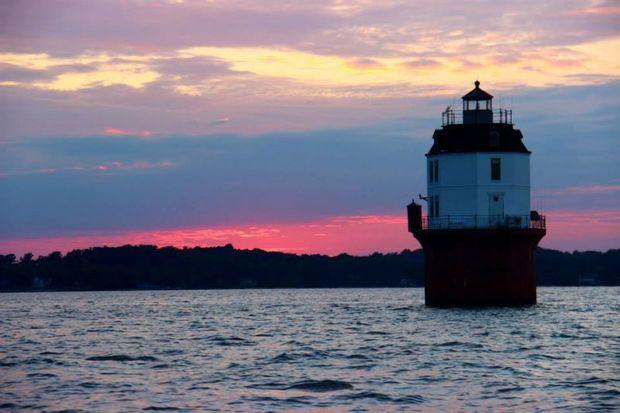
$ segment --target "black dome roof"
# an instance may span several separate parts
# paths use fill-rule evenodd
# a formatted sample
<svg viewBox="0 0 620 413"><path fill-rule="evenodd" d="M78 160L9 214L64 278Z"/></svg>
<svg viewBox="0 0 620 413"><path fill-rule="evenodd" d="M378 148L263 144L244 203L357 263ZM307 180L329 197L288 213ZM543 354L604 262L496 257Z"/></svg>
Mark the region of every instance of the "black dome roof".
<svg viewBox="0 0 620 413"><path fill-rule="evenodd" d="M478 101L489 100L494 99L492 95L483 90L479 88L480 83L477 79L474 84L475 84L475 88L461 98L464 100L469 101Z"/></svg>
<svg viewBox="0 0 620 413"><path fill-rule="evenodd" d="M523 136L520 130L514 128L512 124L496 124L488 123L486 124L454 124L445 126L441 129L435 130L433 137L434 143L427 155L432 155L454 153L489 152L504 152L531 153L522 142Z"/></svg>

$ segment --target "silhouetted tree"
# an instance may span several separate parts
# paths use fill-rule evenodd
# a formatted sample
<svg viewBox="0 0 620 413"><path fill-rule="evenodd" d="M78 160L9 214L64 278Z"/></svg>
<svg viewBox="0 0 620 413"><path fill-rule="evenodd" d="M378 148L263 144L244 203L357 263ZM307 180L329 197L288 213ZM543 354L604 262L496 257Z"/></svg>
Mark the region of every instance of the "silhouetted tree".
<svg viewBox="0 0 620 413"><path fill-rule="evenodd" d="M41 289L64 290L91 290L197 288L232 288L255 287L259 288L318 287L389 287L423 285L424 260L421 250L384 254L377 253L363 257L344 254L333 257L321 255L297 255L259 250L235 250L231 244L222 247L192 248L157 247L148 245L91 248L72 251L63 256L59 251L33 259L32 254L26 254L17 262L14 254L0 255L0 291ZM597 282L602 285L620 285L620 250L576 252L570 253L538 248L536 253L538 285L578 285L581 275L595 274Z"/></svg>

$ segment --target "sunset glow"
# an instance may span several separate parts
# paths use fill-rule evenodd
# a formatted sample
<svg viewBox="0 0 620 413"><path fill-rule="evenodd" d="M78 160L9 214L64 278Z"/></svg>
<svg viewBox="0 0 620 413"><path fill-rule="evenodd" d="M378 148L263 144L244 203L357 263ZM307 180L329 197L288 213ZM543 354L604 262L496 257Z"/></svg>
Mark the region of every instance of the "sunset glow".
<svg viewBox="0 0 620 413"><path fill-rule="evenodd" d="M403 206L425 189L424 155L447 105L456 105L477 78L495 94L497 105L514 110L514 119L532 153L533 207L548 215L549 231L542 246L563 249L602 249L618 247L620 191L618 129L620 125L620 8L613 2L594 0L500 2L386 1L192 1L44 1L4 1L0 6L0 194L0 252L49 251L108 244L145 243L180 246L233 244L238 247L325 254L386 252L419 247L406 230Z"/></svg>
<svg viewBox="0 0 620 413"><path fill-rule="evenodd" d="M32 251L38 254L46 254L53 251L67 252L73 249L95 246L118 246L130 244L143 244L180 247L209 247L230 244L241 249L260 249L301 254L324 254L333 256L344 253L355 255L364 255L376 252L386 253L419 248L419 244L406 231L406 218L402 215L341 216L320 221L228 227L196 228L186 228L125 232L17 240L0 242L0 250L13 251L21 254ZM552 211L547 215L549 234L542 243L543 247L572 251L579 248L586 242L594 249L605 249L607 245L617 245L620 241L620 211L591 211L587 214L573 211Z"/></svg>
<svg viewBox="0 0 620 413"><path fill-rule="evenodd" d="M122 85L138 89L164 78L167 86L178 93L196 95L209 92L215 82L228 88L234 87L238 77L269 82L279 79L293 83L277 92L283 95L298 95L302 90L320 87L364 86L371 87L393 84L416 86L443 85L432 94L458 93L471 79L471 70L475 71L480 78L491 79L503 89L519 86L544 87L561 83L565 86L582 85L599 82L606 77L617 77L620 65L620 38L614 38L561 47L550 46L521 51L509 59L494 52L481 52L476 57L476 62L472 63L457 56L459 48L468 46L460 40L451 40L440 45L429 39L429 44L424 47L424 58L398 57L390 55L345 55L315 53L286 47L273 48L257 47L194 47L175 50L166 53L138 54L81 54L71 57L54 57L47 53L0 53L0 62L17 70L39 71L42 77L49 73L49 80L33 82L12 82L5 87L36 88L59 91L76 91L89 88ZM178 74L164 72L160 67L176 66L180 68L187 64L193 64L200 59L206 64L213 62L226 68L227 76L211 78L206 72L201 81ZM489 34L480 44L490 48L501 44L500 39ZM435 56L430 50L444 49ZM590 79L582 77L586 72Z"/></svg>

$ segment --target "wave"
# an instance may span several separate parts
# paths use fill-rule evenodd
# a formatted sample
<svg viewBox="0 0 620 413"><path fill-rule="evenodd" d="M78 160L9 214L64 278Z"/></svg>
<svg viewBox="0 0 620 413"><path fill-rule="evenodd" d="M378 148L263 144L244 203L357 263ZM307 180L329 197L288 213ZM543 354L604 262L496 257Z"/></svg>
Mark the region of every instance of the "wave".
<svg viewBox="0 0 620 413"><path fill-rule="evenodd" d="M425 402L426 400L423 396L419 395L411 395L396 397L390 396L383 393L376 392L370 391L363 391L363 392L348 394L339 396L340 399L354 400L365 399L370 399L382 402L402 403L409 404L419 404Z"/></svg>
<svg viewBox="0 0 620 413"><path fill-rule="evenodd" d="M350 390L354 387L349 383L344 381L325 379L327 380L312 380L302 381L285 388L285 390L299 390L313 392L328 392L342 390Z"/></svg>
<svg viewBox="0 0 620 413"><path fill-rule="evenodd" d="M367 391L362 392L349 394L341 396L339 398L351 400L366 399L371 399L379 401L387 402L392 401L391 397L382 393Z"/></svg>
<svg viewBox="0 0 620 413"><path fill-rule="evenodd" d="M234 336L228 337L218 336L214 336L209 338L209 342L210 341L220 346L251 346L255 345L255 342L239 337Z"/></svg>
<svg viewBox="0 0 620 413"><path fill-rule="evenodd" d="M0 361L0 367L10 367L15 366L19 363L15 362L12 362Z"/></svg>
<svg viewBox="0 0 620 413"><path fill-rule="evenodd" d="M282 353L272 358L269 362L272 363L281 363L302 361L311 360L322 360L330 357L330 353L326 351L322 350L308 349L309 350L290 353Z"/></svg>
<svg viewBox="0 0 620 413"><path fill-rule="evenodd" d="M120 362L141 361L160 361L156 357L150 356L132 356L121 354L119 355L109 355L95 356L89 357L85 360L94 361L116 361Z"/></svg>
<svg viewBox="0 0 620 413"><path fill-rule="evenodd" d="M281 353L270 360L271 363L278 363L294 361L298 358L294 356L287 353Z"/></svg>
<svg viewBox="0 0 620 413"><path fill-rule="evenodd" d="M33 373L29 373L28 372L27 377L32 378L50 378L59 377L55 374L51 373L46 373L37 372Z"/></svg>
<svg viewBox="0 0 620 413"><path fill-rule="evenodd" d="M483 348L484 347L482 344L474 343L469 343L457 341L448 341L450 342L446 342L442 343L436 345L439 347L463 347L475 349Z"/></svg>

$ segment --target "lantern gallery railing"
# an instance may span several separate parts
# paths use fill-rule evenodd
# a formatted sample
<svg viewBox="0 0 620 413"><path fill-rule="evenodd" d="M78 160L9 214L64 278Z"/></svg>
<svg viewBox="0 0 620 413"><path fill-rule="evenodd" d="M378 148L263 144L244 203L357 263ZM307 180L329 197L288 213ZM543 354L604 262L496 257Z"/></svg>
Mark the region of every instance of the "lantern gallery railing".
<svg viewBox="0 0 620 413"><path fill-rule="evenodd" d="M512 115L512 109L498 109L496 110L482 110L476 111L477 110L466 111L470 119L476 119L476 113L479 112L480 123L490 123L513 124ZM442 126L464 123L464 115L462 110L456 110L449 106L442 114Z"/></svg>
<svg viewBox="0 0 620 413"><path fill-rule="evenodd" d="M545 229L546 225L545 216L535 213L528 215L449 215L433 217L422 217L422 229L456 229L479 228L522 228Z"/></svg>

